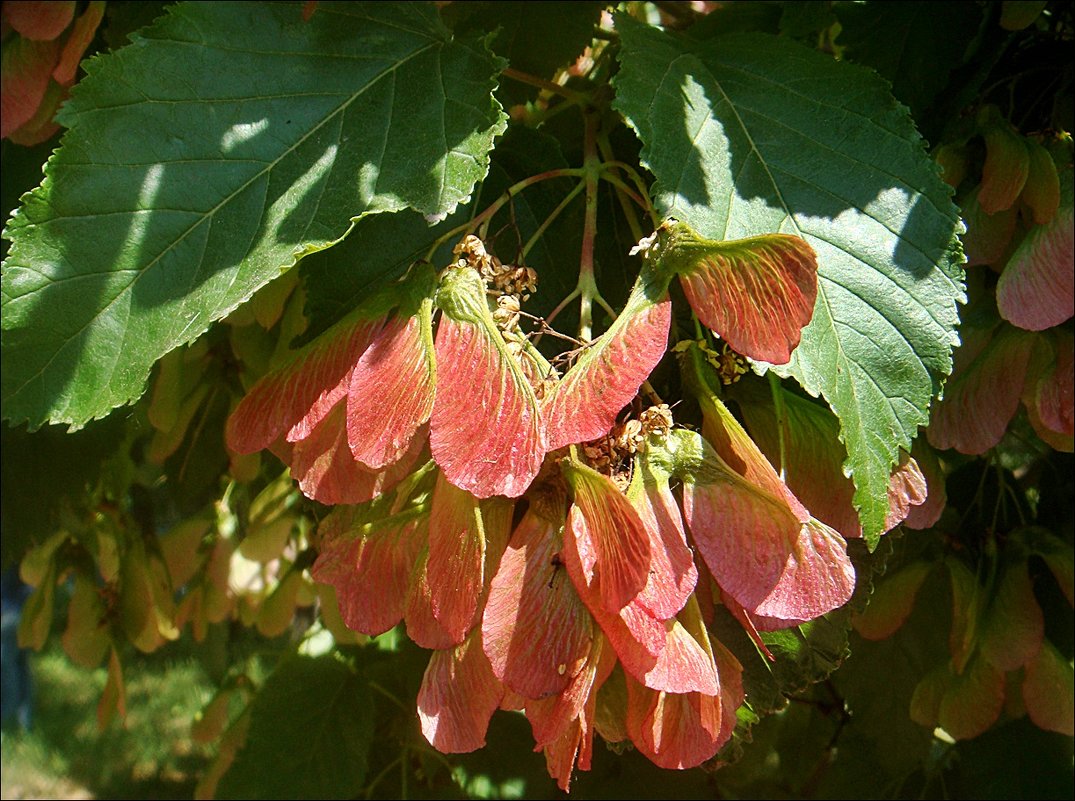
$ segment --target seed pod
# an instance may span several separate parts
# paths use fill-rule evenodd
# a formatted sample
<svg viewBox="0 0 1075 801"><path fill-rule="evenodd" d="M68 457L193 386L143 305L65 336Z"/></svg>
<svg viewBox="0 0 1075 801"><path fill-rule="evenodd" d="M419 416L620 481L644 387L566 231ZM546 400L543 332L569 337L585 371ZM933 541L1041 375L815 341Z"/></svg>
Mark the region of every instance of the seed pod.
<svg viewBox="0 0 1075 801"><path fill-rule="evenodd" d="M123 630L135 647L147 654L155 650L164 642L158 629L155 611L156 607L152 585L152 580L143 550L136 547L129 547L121 560L119 578L120 601L119 605L120 615Z"/></svg>
<svg viewBox="0 0 1075 801"><path fill-rule="evenodd" d="M942 169L942 179L953 188L958 188L966 174L967 162L966 148L962 145L952 143L948 143L938 147L934 154L934 159Z"/></svg>
<svg viewBox="0 0 1075 801"><path fill-rule="evenodd" d="M1025 139L1014 131L994 107L987 107L978 116L986 146L986 157L982 172L982 186L978 196L979 203L986 214L992 214L1012 207L1022 191L1029 175L1030 157Z"/></svg>
<svg viewBox="0 0 1075 801"><path fill-rule="evenodd" d="M104 730L109 724L114 716L118 714L121 721L125 720L127 712L126 707L126 693L121 664L116 650L113 646L109 660L106 684L97 708L98 730Z"/></svg>
<svg viewBox="0 0 1075 801"><path fill-rule="evenodd" d="M1047 224L1056 216L1060 202L1060 182L1056 166L1046 147L1029 138L1026 142L1029 153L1029 171L1022 195L1023 202L1031 209L1034 222L1039 225Z"/></svg>
<svg viewBox="0 0 1075 801"><path fill-rule="evenodd" d="M225 687L218 690L207 705L199 711L191 727L191 737L193 741L204 744L212 742L220 737L228 721L228 715L231 698L234 692L234 688Z"/></svg>
<svg viewBox="0 0 1075 801"><path fill-rule="evenodd" d="M266 637L275 637L285 632L290 624L294 615L297 596L302 580L302 574L300 570L291 569L281 580L277 586L263 603L257 616L256 625L259 632Z"/></svg>
<svg viewBox="0 0 1075 801"><path fill-rule="evenodd" d="M95 582L80 573L75 579L73 592L68 609L68 624L61 638L63 649L73 661L84 667L92 669L100 665L110 644L109 628L106 619L107 610Z"/></svg>
<svg viewBox="0 0 1075 801"><path fill-rule="evenodd" d="M731 241L714 241L700 236L683 223L673 221L662 226L659 246L651 251L663 269L678 274L689 303L700 320L740 353L748 357L777 364L786 364L800 340L802 330L812 317L817 291L817 255L803 238L784 234L772 234Z"/></svg>
<svg viewBox="0 0 1075 801"><path fill-rule="evenodd" d="M17 641L20 648L39 650L44 646L50 630L53 612L56 577L56 563L54 559L49 562L36 588L23 607L17 633Z"/></svg>

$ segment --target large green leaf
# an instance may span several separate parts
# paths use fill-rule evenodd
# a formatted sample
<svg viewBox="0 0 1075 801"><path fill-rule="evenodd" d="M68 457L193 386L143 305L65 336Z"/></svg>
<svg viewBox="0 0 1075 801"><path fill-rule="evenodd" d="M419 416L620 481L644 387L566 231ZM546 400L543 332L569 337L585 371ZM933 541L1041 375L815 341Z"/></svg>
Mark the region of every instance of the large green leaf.
<svg viewBox="0 0 1075 801"><path fill-rule="evenodd" d="M292 657L283 661L266 681L253 701L252 716L247 742L220 783L217 796L221 798L353 798L364 784L374 721L372 699L367 683L344 664L332 656L318 658Z"/></svg>
<svg viewBox="0 0 1075 801"><path fill-rule="evenodd" d="M48 165L43 185L28 196L4 233L13 243L3 272L3 416L36 426L47 420L77 426L141 395L151 364L169 350L198 336L301 256L330 246L364 215L410 208L432 217L445 216L467 197L487 169L493 138L504 129L504 117L492 94L501 63L478 39L453 39L430 4L319 4L310 21L302 21L301 4L183 3L115 54L93 59L61 118L71 129Z"/></svg>
<svg viewBox="0 0 1075 801"><path fill-rule="evenodd" d="M662 211L685 222L709 239L736 239L777 232L803 236L818 254L819 288L813 316L790 363L778 371L794 376L809 393L823 395L839 418L864 532L872 545L884 527L890 469L924 423L940 377L950 372L958 303L963 297L958 215L909 118L877 76L772 36L730 35L697 44L678 39L621 15L616 22L623 38L616 101L643 143L642 159L657 178L653 193Z"/></svg>

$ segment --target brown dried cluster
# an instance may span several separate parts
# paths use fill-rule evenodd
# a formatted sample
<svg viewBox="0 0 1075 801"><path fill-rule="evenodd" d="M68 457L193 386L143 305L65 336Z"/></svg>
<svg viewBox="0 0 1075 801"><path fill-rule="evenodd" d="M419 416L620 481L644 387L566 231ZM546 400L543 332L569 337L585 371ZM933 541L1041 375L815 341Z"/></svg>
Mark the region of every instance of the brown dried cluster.
<svg viewBox="0 0 1075 801"><path fill-rule="evenodd" d="M494 294L513 296L525 302L537 290L537 276L536 271L528 267L502 263L496 256L488 253L481 239L472 234L464 238L453 250L460 262L472 267L479 272Z"/></svg>
<svg viewBox="0 0 1075 801"><path fill-rule="evenodd" d="M663 437L669 433L674 422L668 404L660 404L643 410L637 418L630 418L615 425L607 435L582 445L582 451L593 468L613 479L621 491L625 491L631 480L633 457L636 453L644 452L647 439L652 435Z"/></svg>
<svg viewBox="0 0 1075 801"><path fill-rule="evenodd" d="M456 259L453 267L470 267L480 274L486 286L486 293L496 299L492 317L503 337L507 350L521 367L538 400L542 399L549 388L556 383L559 374L530 347L528 335L520 328L521 306L537 289L537 273L532 268L505 264L487 251L481 239L471 233L452 249Z"/></svg>
<svg viewBox="0 0 1075 801"><path fill-rule="evenodd" d="M520 301L518 296L510 294L500 295L497 299L497 307L493 313L493 317L500 329L505 332L513 331L517 328L520 316Z"/></svg>

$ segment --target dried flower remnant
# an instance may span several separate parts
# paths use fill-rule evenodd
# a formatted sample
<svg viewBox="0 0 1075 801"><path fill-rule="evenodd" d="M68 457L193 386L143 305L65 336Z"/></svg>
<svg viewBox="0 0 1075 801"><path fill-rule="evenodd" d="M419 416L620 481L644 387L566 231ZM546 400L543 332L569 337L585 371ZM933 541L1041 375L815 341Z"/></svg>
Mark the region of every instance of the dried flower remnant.
<svg viewBox="0 0 1075 801"><path fill-rule="evenodd" d="M531 267L504 264L495 255L489 254L480 238L472 234L465 237L453 250L458 259L454 267L468 266L478 271L492 294L499 296L511 296L521 302L529 300L530 296L537 291L537 274Z"/></svg>
<svg viewBox="0 0 1075 801"><path fill-rule="evenodd" d="M493 313L493 317L501 331L506 334L515 331L518 327L521 309L518 297L514 295L502 295L497 298L497 309Z"/></svg>
<svg viewBox="0 0 1075 801"><path fill-rule="evenodd" d="M722 385L730 386L739 382L743 376L749 372L749 363L743 356L737 353L725 342L720 343L719 349L710 348L707 342L703 340L682 340L673 347L673 352L681 354L692 348L697 348L715 371Z"/></svg>
<svg viewBox="0 0 1075 801"><path fill-rule="evenodd" d="M595 440L582 444L581 450L589 465L599 472L611 478L623 492L631 482L635 454L643 452L650 436L664 437L669 433L673 424L671 412L667 404L659 404L642 411L637 418L631 418L616 424L608 434Z"/></svg>

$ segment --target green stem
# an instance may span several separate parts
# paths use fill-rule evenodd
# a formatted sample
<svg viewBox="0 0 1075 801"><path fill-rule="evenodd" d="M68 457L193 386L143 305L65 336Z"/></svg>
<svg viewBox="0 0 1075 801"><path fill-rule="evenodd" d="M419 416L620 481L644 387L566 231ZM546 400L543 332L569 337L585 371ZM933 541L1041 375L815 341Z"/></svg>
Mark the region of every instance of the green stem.
<svg viewBox="0 0 1075 801"><path fill-rule="evenodd" d="M577 287L559 303L545 319L546 323L551 324L554 319L562 312L564 308L577 298L579 294L579 289Z"/></svg>
<svg viewBox="0 0 1075 801"><path fill-rule="evenodd" d="M985 483L988 475L988 469L983 469L976 489L972 500L961 516L956 529L960 529L973 512L977 512L980 522L984 522L982 519L982 507Z"/></svg>
<svg viewBox="0 0 1075 801"><path fill-rule="evenodd" d="M540 107L529 110L525 118L525 123L528 127L537 128L546 123L551 119L565 111L572 109L579 108L578 104L569 100L563 100L544 108Z"/></svg>
<svg viewBox="0 0 1075 801"><path fill-rule="evenodd" d="M1007 500L1005 490L1006 484L1003 469L998 461L994 461L993 468L996 475L998 484L992 519L987 533L989 538L986 543L995 547L995 542L994 538L997 530L997 526L1002 510L1006 510Z"/></svg>
<svg viewBox="0 0 1075 801"><path fill-rule="evenodd" d="M212 389L207 396L199 413L199 418L193 432L188 441L193 442L197 442L208 419L209 414L219 390L219 385L214 385ZM178 473L178 477L181 482L184 478L189 462L194 450L193 448L188 448L184 456Z"/></svg>
<svg viewBox="0 0 1075 801"><path fill-rule="evenodd" d="M585 182L585 213L580 260L578 287L580 299L579 339L588 343L592 338L592 306L594 298L599 295L594 276L594 248L597 226L597 210L598 200L597 189L601 166L596 144L598 117L592 112L585 116L584 161L583 171Z"/></svg>
<svg viewBox="0 0 1075 801"><path fill-rule="evenodd" d="M607 167L613 167L622 171L633 184L638 195L641 199L640 205L647 211L655 228L660 224L661 219L649 194L645 181L636 169L627 163L610 158L613 154L609 145L605 165Z"/></svg>
<svg viewBox="0 0 1075 801"><path fill-rule="evenodd" d="M694 326L695 330L696 340L705 342L705 332L698 319L696 315L692 314L692 319Z"/></svg>
<svg viewBox="0 0 1075 801"><path fill-rule="evenodd" d="M427 746L423 743L421 747L422 752L440 762L450 775L453 773L455 767L445 756L435 749Z"/></svg>
<svg viewBox="0 0 1075 801"><path fill-rule="evenodd" d="M514 184L507 189L482 212L466 222L458 225L436 239L427 252L425 259L430 262L434 254L444 243L456 237L463 232L469 232L488 222L494 215L517 195L525 189L542 181L563 177L583 177L586 173L585 168L559 168L530 176Z"/></svg>
<svg viewBox="0 0 1075 801"><path fill-rule="evenodd" d="M635 210L630 201L644 208L642 198L622 181L620 177L614 173L607 171L602 173L601 178L613 186L617 200L626 221L631 231L635 242L640 241L644 235Z"/></svg>
<svg viewBox="0 0 1075 801"><path fill-rule="evenodd" d="M634 209L627 201L628 197L648 213L655 229L660 222L644 184L636 170L628 164L615 159L611 144L606 133L602 133L598 138L597 143L604 160L602 177L617 187L617 195L626 219L636 241L640 240L644 235ZM614 172L610 171L616 168L627 175L637 189L631 191Z"/></svg>
<svg viewBox="0 0 1075 801"><path fill-rule="evenodd" d="M518 182L510 187L494 202L465 226L460 226L455 230L460 231L465 229L474 230L474 228L487 226L498 211L526 188L542 181L560 177L580 177L585 174L583 168L561 168L540 173L529 177ZM484 231L481 237L484 238Z"/></svg>
<svg viewBox="0 0 1075 801"><path fill-rule="evenodd" d="M632 201L640 208L645 208L644 202L634 189L629 186L616 174L606 170L600 177L617 189L617 194L623 207L630 226L639 239L642 235L642 230L632 207L627 201Z"/></svg>
<svg viewBox="0 0 1075 801"><path fill-rule="evenodd" d="M579 339L586 344L592 341L592 308L594 298L598 293L591 266L590 272L581 271L577 288L580 302Z"/></svg>
<svg viewBox="0 0 1075 801"><path fill-rule="evenodd" d="M415 490L420 483L435 467L434 461L430 459L416 469L399 484L396 490L395 497L389 508L389 514L398 514L410 500Z"/></svg>
<svg viewBox="0 0 1075 801"><path fill-rule="evenodd" d="M373 689L380 693L405 712L410 713L411 709L400 701L395 695L378 683L370 680L367 684Z"/></svg>
<svg viewBox="0 0 1075 801"><path fill-rule="evenodd" d="M785 430L787 415L785 403L779 378L770 370L767 375L774 404L774 411L776 416L779 456L779 476L782 481L786 481L786 435Z"/></svg>
<svg viewBox="0 0 1075 801"><path fill-rule="evenodd" d="M590 97L586 94L569 89L557 83L509 67L502 72L503 76L528 85L536 87L548 92L559 95L573 102L586 106L590 105Z"/></svg>
<svg viewBox="0 0 1075 801"><path fill-rule="evenodd" d="M1019 501L1018 495L1014 487L1012 487L1010 483L1006 482L1004 484L1004 490L1019 517L1020 525L1024 527L1027 523L1026 517L1020 504Z"/></svg>
<svg viewBox="0 0 1075 801"><path fill-rule="evenodd" d="M536 243L544 234L551 223L563 212L585 187L585 183L580 181L564 198L552 212L548 216L525 244L522 250L521 258L525 261L525 257Z"/></svg>
<svg viewBox="0 0 1075 801"><path fill-rule="evenodd" d="M599 292L596 292L594 299L597 304L614 320L618 316L618 312L607 302Z"/></svg>

